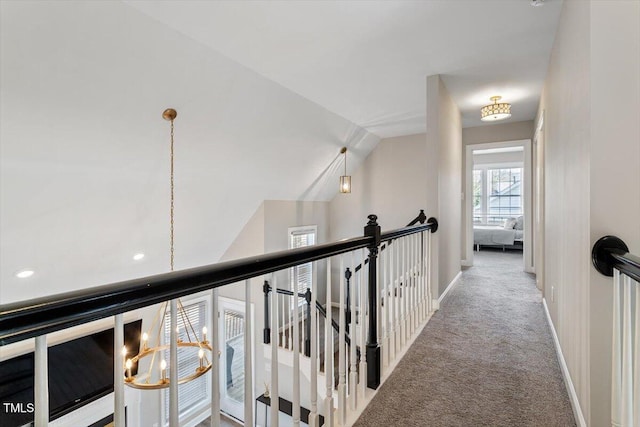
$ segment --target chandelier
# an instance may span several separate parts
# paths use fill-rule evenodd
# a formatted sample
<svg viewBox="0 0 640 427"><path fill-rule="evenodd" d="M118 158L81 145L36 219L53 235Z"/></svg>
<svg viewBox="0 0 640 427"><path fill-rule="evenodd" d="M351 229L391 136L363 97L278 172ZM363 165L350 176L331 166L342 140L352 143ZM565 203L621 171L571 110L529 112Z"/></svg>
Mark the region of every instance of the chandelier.
<svg viewBox="0 0 640 427"><path fill-rule="evenodd" d="M161 337L164 321L169 310L169 302L164 302L157 312L150 328L141 335L141 350L133 357L127 359L128 351L124 346L122 352L125 370L124 383L131 387L141 389L158 389L167 388L174 379L167 376L167 363L163 354L170 349L171 343L161 344ZM174 344L180 350L180 354L188 353L197 354L199 362L192 372L188 372L177 379L177 384L183 384L203 375L211 369L212 365L211 360L212 348L210 343L207 339L207 330L205 326L202 330L201 340L193 326L181 301L177 299L176 314L181 324L176 332L177 340ZM178 113L173 109L168 109L163 112L163 118L171 123L170 144L170 271L174 271L174 121ZM147 372L143 374L138 371L137 366L143 359L149 360Z"/></svg>
<svg viewBox="0 0 640 427"><path fill-rule="evenodd" d="M494 102L481 108L481 121L496 121L506 119L511 117L511 104L507 103L497 103L503 97L499 96L493 96L489 99Z"/></svg>

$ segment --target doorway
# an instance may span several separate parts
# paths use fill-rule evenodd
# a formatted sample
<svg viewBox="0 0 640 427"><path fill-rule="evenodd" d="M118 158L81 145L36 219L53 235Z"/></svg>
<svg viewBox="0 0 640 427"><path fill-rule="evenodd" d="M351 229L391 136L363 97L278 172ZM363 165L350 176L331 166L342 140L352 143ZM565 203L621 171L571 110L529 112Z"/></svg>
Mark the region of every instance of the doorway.
<svg viewBox="0 0 640 427"><path fill-rule="evenodd" d="M531 205L532 197L532 162L531 139L511 141L466 145L464 176L465 187L463 203L463 266L472 266L474 255L474 221L477 226L492 226L496 227L506 219L522 217L521 233L514 232L514 239L522 243L523 259L523 270L527 272L533 272L532 217ZM485 162L484 166L474 171L474 153L481 152L488 155L493 154L493 160ZM517 197L521 197L521 208L517 208L511 206L516 197L507 188L516 186L520 187ZM517 151L521 151L521 160L516 161L498 158ZM485 191L486 198L482 199L482 191ZM478 192L478 186L484 190ZM515 213L521 209L521 214Z"/></svg>

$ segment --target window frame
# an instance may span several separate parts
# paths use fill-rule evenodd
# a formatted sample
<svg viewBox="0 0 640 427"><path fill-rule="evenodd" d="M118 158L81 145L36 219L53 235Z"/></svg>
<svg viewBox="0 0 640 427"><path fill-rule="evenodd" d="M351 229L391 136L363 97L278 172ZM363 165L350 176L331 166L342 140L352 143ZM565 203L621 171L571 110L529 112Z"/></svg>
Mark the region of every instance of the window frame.
<svg viewBox="0 0 640 427"><path fill-rule="evenodd" d="M207 414L210 414L211 391L211 381L205 380L205 392L198 402L183 412L179 412L178 417L180 423L190 423L193 421L206 418ZM196 304L204 304L204 319L200 322L202 326L206 326L208 330L211 330L211 300L209 296L203 293L200 293L183 298L179 298L186 311L189 306ZM167 400L168 400L169 388L163 388L160 394L160 414L163 426L169 427L169 422ZM164 345L168 344L164 333L161 333L161 340ZM166 312L167 319L170 319L170 304ZM202 378L207 378L206 374L193 381L199 380ZM162 324L163 332L165 328L165 323L163 320ZM201 327L199 331L194 327L198 333L202 333ZM180 322L180 316L177 321ZM167 363L170 363L167 357Z"/></svg>
<svg viewBox="0 0 640 427"><path fill-rule="evenodd" d="M313 243L305 246L299 246L296 248L311 246L318 244L318 238L317 225L306 225L302 226L289 227L287 235L288 245L288 249L295 249L296 247L293 246L292 237L296 234L300 235L305 234L313 234ZM298 286L294 286L294 281L295 273L299 266L294 266L289 269L289 289L294 292L302 293L306 292L306 288L301 292ZM301 265L309 265L309 279L311 283L309 287L311 289L315 281L315 269L312 261ZM301 306L305 303L305 299L298 297L298 305ZM295 298L291 298L291 303L290 308L293 310Z"/></svg>
<svg viewBox="0 0 640 427"><path fill-rule="evenodd" d="M503 163L493 163L473 164L471 169L472 173L472 204L472 224L485 226L492 225L499 225L494 222L490 223L488 220L489 214L489 204L492 196L491 191L491 183L489 180L489 170L512 169L520 169L520 186L524 185L524 166L523 162L507 162ZM473 190L473 175L476 170L481 170L481 186L482 190L481 199L480 223L474 220L477 215L473 207L473 200L475 197ZM524 215L524 200L523 187L521 187L520 200L521 200L519 217Z"/></svg>

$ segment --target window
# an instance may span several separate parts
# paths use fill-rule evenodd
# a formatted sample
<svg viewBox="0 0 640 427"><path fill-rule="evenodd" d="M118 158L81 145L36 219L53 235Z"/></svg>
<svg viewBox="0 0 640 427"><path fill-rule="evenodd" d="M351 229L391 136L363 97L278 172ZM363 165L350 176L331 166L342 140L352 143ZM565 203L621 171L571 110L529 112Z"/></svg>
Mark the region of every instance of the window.
<svg viewBox="0 0 640 427"><path fill-rule="evenodd" d="M180 418L196 411L210 402L210 383L208 374L179 386L179 400L178 409ZM178 315L177 321L178 327L178 338L183 341L189 341L189 334L192 342L197 340L193 336L193 331L197 331L199 337L203 327L207 326L206 319L207 304L205 299L183 303L186 316ZM199 365L198 350L193 348L178 348L178 376L182 378L193 373ZM164 331L164 343L170 342L170 314L168 309L163 319ZM165 424L169 423L169 389L164 389L164 408ZM167 364L167 372L169 372L170 358L168 348L163 356ZM187 317L190 322L185 323Z"/></svg>
<svg viewBox="0 0 640 427"><path fill-rule="evenodd" d="M305 293L307 288L311 288L313 277L313 263L309 262L294 267L290 269L290 275L291 291L301 293ZM289 248L292 249L315 245L316 241L317 226L307 226L305 227L297 227L289 229ZM298 305L304 304L304 298L298 298ZM292 298L292 304L295 299Z"/></svg>
<svg viewBox="0 0 640 427"><path fill-rule="evenodd" d="M501 225L506 218L521 216L523 212L522 183L522 167L478 167L473 170L473 206L474 224Z"/></svg>

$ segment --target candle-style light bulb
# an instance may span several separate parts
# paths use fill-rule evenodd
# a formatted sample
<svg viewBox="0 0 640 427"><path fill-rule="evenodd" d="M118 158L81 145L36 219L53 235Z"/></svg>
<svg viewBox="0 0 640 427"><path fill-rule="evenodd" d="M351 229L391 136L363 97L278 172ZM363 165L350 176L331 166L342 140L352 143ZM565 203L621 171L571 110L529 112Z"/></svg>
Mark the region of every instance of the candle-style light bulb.
<svg viewBox="0 0 640 427"><path fill-rule="evenodd" d="M128 381L132 381L131 369L132 367L132 361L131 359L127 359L125 365L125 366L127 370L127 379Z"/></svg>
<svg viewBox="0 0 640 427"><path fill-rule="evenodd" d="M204 354L204 350L201 348L198 353L199 360L200 364L200 368L202 371L203 367L203 362Z"/></svg>
<svg viewBox="0 0 640 427"><path fill-rule="evenodd" d="M165 360L162 360L160 363L161 374L162 382L166 382L166 367L167 365Z"/></svg>
<svg viewBox="0 0 640 427"><path fill-rule="evenodd" d="M123 357L126 357L127 353L127 349L126 346L123 346L122 351L122 353L121 351Z"/></svg>
<svg viewBox="0 0 640 427"><path fill-rule="evenodd" d="M207 328L206 326L202 328L203 336L203 342L206 342L207 340Z"/></svg>
<svg viewBox="0 0 640 427"><path fill-rule="evenodd" d="M144 349L147 349L147 345L148 339L149 337L147 332L144 332L142 336L143 346Z"/></svg>

